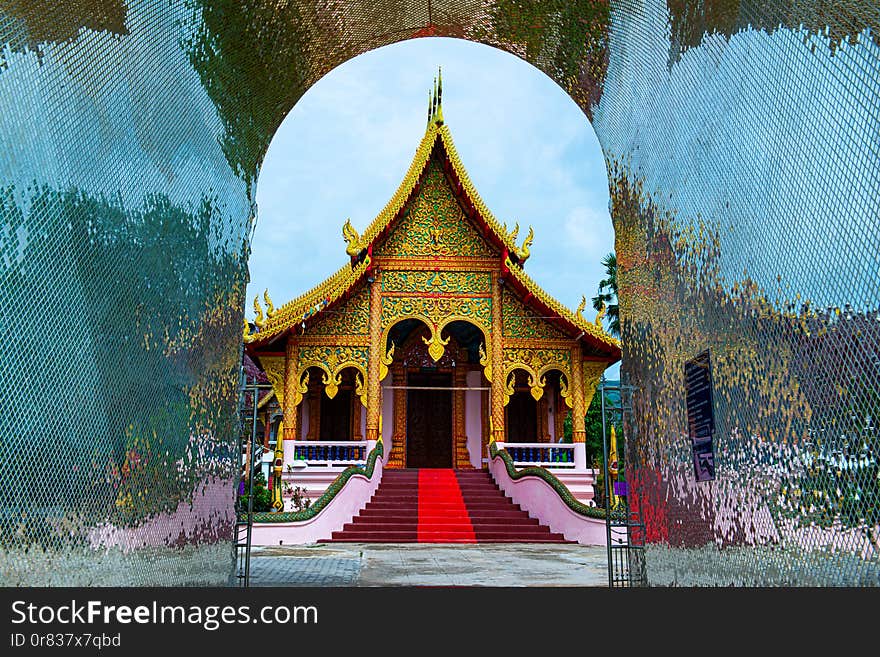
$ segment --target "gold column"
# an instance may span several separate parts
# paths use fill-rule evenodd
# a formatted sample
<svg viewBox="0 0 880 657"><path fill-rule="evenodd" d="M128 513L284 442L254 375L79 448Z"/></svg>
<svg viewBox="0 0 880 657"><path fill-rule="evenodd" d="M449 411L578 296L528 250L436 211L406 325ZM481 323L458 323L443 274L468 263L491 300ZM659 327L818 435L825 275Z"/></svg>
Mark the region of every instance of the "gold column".
<svg viewBox="0 0 880 657"><path fill-rule="evenodd" d="M298 345L293 336L289 336L286 347L284 395L282 410L283 416L283 440L297 440L299 430L297 396L296 390L298 383L297 379L298 365Z"/></svg>
<svg viewBox="0 0 880 657"><path fill-rule="evenodd" d="M459 469L472 469L467 445L466 424L466 396L464 388L467 384L467 370L459 363L455 370L453 380L455 388L463 388L454 390L453 403L454 409L453 413L454 423L453 431L454 441L455 467Z"/></svg>
<svg viewBox="0 0 880 657"><path fill-rule="evenodd" d="M502 310L501 291L499 279L497 274L493 274L492 305L491 354L492 375L491 394L491 414L492 434L491 439L500 442L505 441L505 415L504 396L505 374L503 370Z"/></svg>
<svg viewBox="0 0 880 657"><path fill-rule="evenodd" d="M387 468L405 468L406 441L406 391L400 388L406 384L406 372L401 363L394 363L391 368L392 376L392 382L395 387L393 391L393 424L392 447Z"/></svg>
<svg viewBox="0 0 880 657"><path fill-rule="evenodd" d="M369 321L370 343L367 383L368 388L367 395L366 439L376 441L379 437L379 418L381 411L381 395L380 360L383 354L381 315L382 303L380 281L379 275L374 274L370 290L370 312Z"/></svg>
<svg viewBox="0 0 880 657"><path fill-rule="evenodd" d="M578 343L572 350L572 400L573 404L572 409L572 426L573 432L572 439L573 443L581 443L585 442L585 401L583 375L583 362L581 345Z"/></svg>

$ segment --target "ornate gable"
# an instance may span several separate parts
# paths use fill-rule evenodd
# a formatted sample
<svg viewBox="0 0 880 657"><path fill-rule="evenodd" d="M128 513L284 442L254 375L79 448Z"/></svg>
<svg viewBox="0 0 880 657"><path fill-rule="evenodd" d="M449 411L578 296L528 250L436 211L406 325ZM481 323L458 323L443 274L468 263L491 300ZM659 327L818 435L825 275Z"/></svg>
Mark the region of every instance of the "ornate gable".
<svg viewBox="0 0 880 657"><path fill-rule="evenodd" d="M513 291L505 287L502 293L502 330L504 337L524 339L563 340L571 338L565 332L545 319L539 316L537 312L525 305Z"/></svg>
<svg viewBox="0 0 880 657"><path fill-rule="evenodd" d="M315 320L308 330L309 335L333 336L354 335L361 335L365 336L369 334L369 302L370 292L367 284L361 283L355 292L347 299L334 305L329 309L317 315Z"/></svg>
<svg viewBox="0 0 880 657"><path fill-rule="evenodd" d="M466 216L436 156L432 156L427 165L417 195L411 199L386 238L373 251L375 256L408 258L459 257L497 258L499 253L480 233L476 227Z"/></svg>

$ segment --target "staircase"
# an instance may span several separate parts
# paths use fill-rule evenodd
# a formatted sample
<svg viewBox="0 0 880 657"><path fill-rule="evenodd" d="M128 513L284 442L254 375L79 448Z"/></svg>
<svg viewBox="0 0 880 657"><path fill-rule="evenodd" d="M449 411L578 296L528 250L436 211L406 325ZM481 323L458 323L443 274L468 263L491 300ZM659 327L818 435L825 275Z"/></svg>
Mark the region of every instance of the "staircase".
<svg viewBox="0 0 880 657"><path fill-rule="evenodd" d="M379 488L360 514L324 542L437 543L566 543L564 536L552 532L504 495L487 472L474 470L430 469L410 469L406 470L385 470Z"/></svg>

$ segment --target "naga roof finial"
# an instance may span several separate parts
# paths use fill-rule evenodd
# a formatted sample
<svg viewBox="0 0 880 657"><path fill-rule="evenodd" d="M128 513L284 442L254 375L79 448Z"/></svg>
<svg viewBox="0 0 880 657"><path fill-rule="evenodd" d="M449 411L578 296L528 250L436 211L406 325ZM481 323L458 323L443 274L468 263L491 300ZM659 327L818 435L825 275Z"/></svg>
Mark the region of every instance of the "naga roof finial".
<svg viewBox="0 0 880 657"><path fill-rule="evenodd" d="M342 228L342 234L347 245L346 248L346 254L353 258L357 257L363 249L360 236L358 232L351 226L350 218L347 219Z"/></svg>
<svg viewBox="0 0 880 657"><path fill-rule="evenodd" d="M524 263L528 258L530 254L530 247L533 243L534 237L534 231L532 226L529 226L529 232L523 243L522 247L514 249L520 264Z"/></svg>
<svg viewBox="0 0 880 657"><path fill-rule="evenodd" d="M259 302L259 295L254 297L253 307L255 312L255 316L254 323L257 328L261 329L265 326L265 322L262 308Z"/></svg>
<svg viewBox="0 0 880 657"><path fill-rule="evenodd" d="M601 329L602 327L603 329L602 322L603 319L606 314L607 308L603 300L600 310L599 310L595 319L595 325Z"/></svg>
<svg viewBox="0 0 880 657"><path fill-rule="evenodd" d="M582 299L576 310L575 314L578 319L584 322L586 321L582 314L586 306L586 297L582 295Z"/></svg>
<svg viewBox="0 0 880 657"><path fill-rule="evenodd" d="M271 318L275 313L275 309L272 301L270 297L267 289L265 289L263 296L267 306L267 310L266 313L267 319Z"/></svg>
<svg viewBox="0 0 880 657"><path fill-rule="evenodd" d="M518 237L519 225L517 221L513 230L508 234L508 238L511 242L515 244Z"/></svg>

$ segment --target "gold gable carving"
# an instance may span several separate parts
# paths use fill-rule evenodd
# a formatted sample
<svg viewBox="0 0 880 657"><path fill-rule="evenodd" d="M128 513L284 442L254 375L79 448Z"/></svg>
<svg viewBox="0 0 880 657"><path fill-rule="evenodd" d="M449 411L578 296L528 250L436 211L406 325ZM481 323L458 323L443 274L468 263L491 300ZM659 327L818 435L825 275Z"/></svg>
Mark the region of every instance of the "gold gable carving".
<svg viewBox="0 0 880 657"><path fill-rule="evenodd" d="M314 324L309 327L305 333L307 335L335 336L354 335L369 335L369 298L370 290L366 285L362 285L350 298L320 313Z"/></svg>
<svg viewBox="0 0 880 657"><path fill-rule="evenodd" d="M375 255L389 257L452 257L457 256L495 258L499 254L481 235L475 226L468 220L453 193L444 173L435 159L431 158L426 170L417 196L409 203L399 221L385 240L373 250Z"/></svg>
<svg viewBox="0 0 880 657"><path fill-rule="evenodd" d="M533 310L527 306L509 288L503 288L502 293L502 332L505 337L533 339L548 339L552 340L571 339L568 335L560 329L541 317Z"/></svg>
<svg viewBox="0 0 880 657"><path fill-rule="evenodd" d="M272 357L262 356L260 360L262 368L270 382L275 393L276 398L283 409L284 392L285 360L285 356L276 356Z"/></svg>

